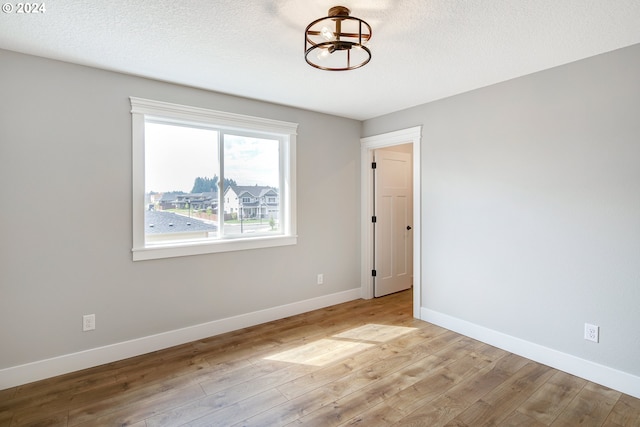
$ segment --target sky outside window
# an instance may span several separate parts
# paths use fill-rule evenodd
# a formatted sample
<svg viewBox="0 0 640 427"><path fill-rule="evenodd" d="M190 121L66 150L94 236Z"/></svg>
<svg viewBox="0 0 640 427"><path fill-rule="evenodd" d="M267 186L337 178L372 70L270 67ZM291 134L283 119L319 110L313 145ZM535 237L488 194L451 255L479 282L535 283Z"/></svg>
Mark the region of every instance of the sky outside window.
<svg viewBox="0 0 640 427"><path fill-rule="evenodd" d="M220 177L217 144L218 132L214 130L147 122L145 126L145 192L163 192L176 191L191 192L196 177ZM279 188L279 141L232 135L224 135L225 159L225 177L234 180L239 186L258 185Z"/></svg>

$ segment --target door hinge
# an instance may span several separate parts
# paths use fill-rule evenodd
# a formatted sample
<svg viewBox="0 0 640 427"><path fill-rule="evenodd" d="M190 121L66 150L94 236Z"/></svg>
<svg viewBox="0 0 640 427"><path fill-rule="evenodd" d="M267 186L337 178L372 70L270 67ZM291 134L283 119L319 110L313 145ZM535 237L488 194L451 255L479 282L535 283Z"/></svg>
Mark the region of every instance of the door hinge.
<svg viewBox="0 0 640 427"><path fill-rule="evenodd" d="M372 223L376 223L377 221L377 216L372 216Z"/></svg>
<svg viewBox="0 0 640 427"><path fill-rule="evenodd" d="M377 164L376 162L372 162L372 166L371 164L372 169L376 169L377 168Z"/></svg>
<svg viewBox="0 0 640 427"><path fill-rule="evenodd" d="M372 270L372 276L375 277L377 276L377 272L374 268L374 270Z"/></svg>

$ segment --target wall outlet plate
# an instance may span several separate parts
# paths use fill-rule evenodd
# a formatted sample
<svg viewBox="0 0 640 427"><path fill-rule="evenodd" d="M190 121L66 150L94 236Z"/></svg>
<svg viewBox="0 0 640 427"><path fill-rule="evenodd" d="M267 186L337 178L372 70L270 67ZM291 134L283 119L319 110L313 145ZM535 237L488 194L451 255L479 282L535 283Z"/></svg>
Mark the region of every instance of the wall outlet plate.
<svg viewBox="0 0 640 427"><path fill-rule="evenodd" d="M599 326L594 325L586 323L585 322L584 333L584 339L598 343L599 341Z"/></svg>
<svg viewBox="0 0 640 427"><path fill-rule="evenodd" d="M95 330L95 314L90 314L88 315L84 315L83 318L83 331L86 331Z"/></svg>

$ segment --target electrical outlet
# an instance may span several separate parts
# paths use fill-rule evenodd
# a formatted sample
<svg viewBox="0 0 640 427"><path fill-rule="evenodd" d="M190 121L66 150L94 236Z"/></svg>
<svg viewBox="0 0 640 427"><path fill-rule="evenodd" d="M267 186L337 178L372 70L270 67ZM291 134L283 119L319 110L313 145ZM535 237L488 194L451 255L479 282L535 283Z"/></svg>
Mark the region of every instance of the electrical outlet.
<svg viewBox="0 0 640 427"><path fill-rule="evenodd" d="M95 330L96 326L95 321L95 314L90 314L88 315L84 315L83 318L83 331L86 331Z"/></svg>
<svg viewBox="0 0 640 427"><path fill-rule="evenodd" d="M322 285L324 283L324 279L323 274L318 274L317 277L317 283L318 285Z"/></svg>
<svg viewBox="0 0 640 427"><path fill-rule="evenodd" d="M585 322L584 333L584 339L598 343L599 341L599 326L594 325L586 323Z"/></svg>

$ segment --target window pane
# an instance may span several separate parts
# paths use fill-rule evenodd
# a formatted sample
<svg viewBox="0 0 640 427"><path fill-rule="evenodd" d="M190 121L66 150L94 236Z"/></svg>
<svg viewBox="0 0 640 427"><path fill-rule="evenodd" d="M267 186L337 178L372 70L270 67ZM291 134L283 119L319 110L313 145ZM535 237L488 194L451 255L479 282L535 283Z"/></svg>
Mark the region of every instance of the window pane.
<svg viewBox="0 0 640 427"><path fill-rule="evenodd" d="M296 244L296 193L295 170L296 139L298 124L139 98L130 97L132 119L133 201L132 209L133 227L132 252L134 261L275 247Z"/></svg>
<svg viewBox="0 0 640 427"><path fill-rule="evenodd" d="M219 133L213 130L146 121L145 126L145 241L151 243L156 242L212 238L217 238L218 204L218 180L220 176L217 143Z"/></svg>
<svg viewBox="0 0 640 427"><path fill-rule="evenodd" d="M280 141L273 139L254 138L236 135L224 134L225 209L224 236L254 235L258 233L281 234L280 219L280 156L279 151Z"/></svg>

